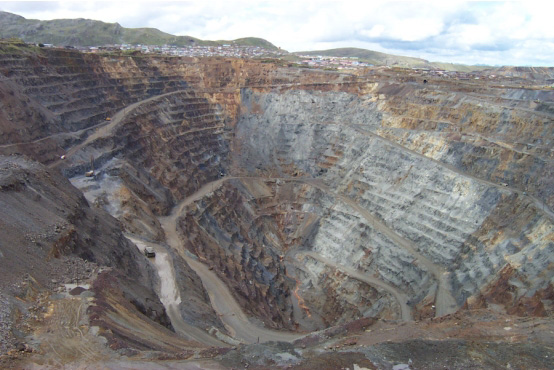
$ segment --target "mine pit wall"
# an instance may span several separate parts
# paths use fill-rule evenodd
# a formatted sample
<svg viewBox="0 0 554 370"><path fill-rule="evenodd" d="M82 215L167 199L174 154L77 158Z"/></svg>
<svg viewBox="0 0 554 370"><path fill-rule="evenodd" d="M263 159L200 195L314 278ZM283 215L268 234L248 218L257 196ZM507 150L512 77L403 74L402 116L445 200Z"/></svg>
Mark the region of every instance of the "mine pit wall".
<svg viewBox="0 0 554 370"><path fill-rule="evenodd" d="M414 263L414 256L397 245L366 220L359 216L350 208L335 200L336 204L329 213L323 216L319 221L317 231L312 238L310 245L304 245L310 250L334 261L339 265L351 267L370 276L377 276L382 280L400 289L410 296L414 302L419 302L428 294L432 294L435 287L435 282L430 272Z"/></svg>
<svg viewBox="0 0 554 370"><path fill-rule="evenodd" d="M43 50L39 53L24 55L2 55L1 65L5 76L18 85L20 93L28 96L30 100L39 104L55 115L55 122L47 127L40 127L49 131L42 130L25 133L30 136L9 140L13 142L37 139L41 136L58 132L79 130L98 122L124 106L147 97L188 87L183 79L176 76L163 75L154 63L150 63L141 58L102 56L62 50Z"/></svg>
<svg viewBox="0 0 554 370"><path fill-rule="evenodd" d="M481 91L474 89L468 92L447 91L424 89L405 96L399 96L391 93L385 89L381 89L377 92L385 97L380 107L383 114L382 124L377 133L427 156L452 165L472 175L499 183L504 183L546 200L550 207L554 207L554 180L552 174L554 170L554 154L551 149L553 145L554 130L551 123L554 118L553 110L554 92L529 90L499 89Z"/></svg>
<svg viewBox="0 0 554 370"><path fill-rule="evenodd" d="M370 285L354 279L334 268L317 261L306 259L303 268L297 273L303 287L299 292L307 308L301 311L299 321L312 330L320 330L326 327L347 323L362 317L372 317L382 319L401 320L394 298Z"/></svg>
<svg viewBox="0 0 554 370"><path fill-rule="evenodd" d="M93 204L106 209L119 219L126 231L150 240L165 241L164 233L156 216L168 215L174 205L196 191L201 185L219 178L223 172L228 149L225 139L224 125L219 108L200 93L188 89L142 105L123 121L114 133L105 138L97 139L77 153L73 160L77 165L65 169L66 174L73 175L72 181L82 189ZM224 328L209 303L209 299L199 279L178 254L172 254L177 277L177 284L182 300L179 308L185 321L192 325L205 329L215 327L224 332ZM93 180L82 175L87 165L79 165L92 155L96 157L100 154L94 165L96 174Z"/></svg>
<svg viewBox="0 0 554 370"><path fill-rule="evenodd" d="M202 94L188 89L144 104L134 110L132 114L124 119L114 133L105 138L97 139L70 159L72 164L63 171L85 186L88 181L83 175L89 166L87 158L94 156L97 175L94 183L107 190L107 202L100 200L104 207L122 221L127 231L155 240L163 240L163 232L155 216L167 215L174 205L199 189L202 185L227 174L228 160L228 136L219 106L212 103ZM111 183L120 183L113 187Z"/></svg>
<svg viewBox="0 0 554 370"><path fill-rule="evenodd" d="M503 306L509 313L544 316L553 312L552 295L554 284L551 271L554 264L554 227L550 220L542 216L528 199L517 194L503 195L496 208L487 217L479 228L462 244L462 253L452 268L454 272L452 279L454 290L459 292L458 298L460 303L477 291L479 293L467 300L469 307L486 307L486 302Z"/></svg>
<svg viewBox="0 0 554 370"><path fill-rule="evenodd" d="M393 253L385 250L372 252L363 247L365 235L360 236L354 228L361 224L361 233L367 232L367 226L358 218L338 208L335 198L309 185L281 180L250 179L229 180L212 194L188 207L186 216L180 219L179 225L186 247L212 268L231 288L237 300L250 315L263 320L266 325L278 328L314 330L345 322L365 315L399 319L399 309L394 299L385 292L350 278L331 267L305 259L301 262L296 256L298 252L311 250L329 254L329 242L338 248L330 257L347 266L356 266L370 274L375 274L377 269L384 268L391 258L379 260L373 257ZM422 279L414 279L411 287L424 296L431 284L425 274L410 263L413 259L408 256L404 267L407 271L403 278L410 279L410 270ZM335 232L348 234L348 239L356 237L356 242L347 241ZM342 216L354 220L348 225L340 224ZM357 252L350 249L361 247ZM398 264L398 258L392 262Z"/></svg>
<svg viewBox="0 0 554 370"><path fill-rule="evenodd" d="M229 92L216 90L213 98L215 103L221 100L223 106L236 112L229 112L228 117L235 117L238 105L233 103L234 92L237 82L235 77L227 78L239 74L235 68L242 68L244 63L230 63L222 59L203 65L197 60L178 58L82 54L74 51L43 49L37 52L17 54L0 53L0 71L3 76L0 93L7 104L0 117L3 128L0 144L22 143L37 140L57 133L61 135L23 146L11 146L1 151L6 154L19 153L30 155L44 163L48 163L63 153L63 149L72 146L89 133L84 131L71 135L65 134L102 125L108 117L129 104L168 92L187 89L191 86L201 89L225 88L227 84L231 84ZM269 71L274 67L270 65L261 65ZM20 127L19 122L26 122L25 127ZM268 82L260 79L261 85Z"/></svg>
<svg viewBox="0 0 554 370"><path fill-rule="evenodd" d="M400 319L399 308L394 298L385 291L354 279L334 267L302 256L303 252L314 252L330 259L340 265L354 268L368 276L379 276L381 280L387 281L382 277L391 271L390 265L404 264L402 275L396 276L393 284L405 289L412 297L428 291L431 284L425 272L412 263L413 258L388 241L385 236L372 229L364 219L330 193L308 184L294 181L290 182L277 182L276 189L284 193L284 189L295 195L291 209L284 208L286 216L288 211L301 213L295 224L288 226L292 241L286 261L294 261L290 268L297 279L298 292L308 308L305 312L315 324L318 318L327 326L344 322L363 316ZM308 317L302 319L309 322Z"/></svg>
<svg viewBox="0 0 554 370"><path fill-rule="evenodd" d="M319 177L333 191L356 202L389 228L410 241L420 254L451 272L449 281L459 304L494 280L515 245L533 245L534 251L552 250L552 223L529 204L530 221L514 234L530 244L511 238L496 245L489 235L505 235L509 226L492 224L490 231L483 226L509 193L443 169L439 164L422 159L357 129L356 125L471 174L518 187L521 183L547 197L552 188L547 147L551 147L552 129L547 125L549 104L534 107L547 115L539 117L523 109L525 102L517 100L511 111L503 108L507 101L514 105L514 90L478 98L466 96L475 89L442 82L456 93L433 92L415 83L371 82L347 75L278 67L272 64L241 60L87 55L68 51L45 50L33 55L0 55L3 76L0 92L15 97L1 118L10 142L35 140L60 131L60 136L24 146L0 148L2 152L22 152L46 163L58 157L57 146L67 148L83 139L107 117L126 105L165 92L181 90L187 91L141 106L111 138L96 141L80 154L85 165L90 154L98 154L99 182L111 177L121 183L119 194L110 195L129 231L139 231L142 223L152 228L143 235L161 241L162 231L154 216L166 213L171 206L225 171L244 175ZM332 212L308 211L309 216L318 218L310 225L310 238L301 242L285 232L275 239L269 253L264 252L265 265L257 256L262 247L256 237L270 233L261 227L239 233L256 248L245 261L262 272L270 268L274 271L245 288L252 296L268 298L271 303L252 313L286 328L291 312L299 310L293 294L298 283L287 277L273 252L301 246L374 275L414 297L412 304L431 301L437 286L433 275L375 226L337 198ZM326 307L313 309L322 315L306 326L342 320L331 313L340 311L344 318L359 314L354 307L361 302L372 302L371 313L393 318L396 310L385 292L369 289L361 295L336 293L337 284L350 284L346 290L353 293L355 282L318 262L310 261L298 291L314 308L321 297L318 292L310 299L310 283L335 296ZM221 252L200 226L227 245L232 231L216 232L231 227L221 221L216 228L209 220L227 213L209 207L195 231L213 257ZM518 259L523 278L533 275L532 283L517 285L521 296L541 289L552 276L551 264L541 276L538 264ZM476 135L508 133L507 140L522 131L530 133L525 145L532 155L521 155L521 148L498 148ZM270 215L259 218L271 224L271 233L275 234L285 224L303 223L294 216ZM247 269L235 258L217 265L247 276ZM23 103L31 113L26 121L17 113ZM532 130L521 122L527 118L539 129ZM471 253L476 238L484 245ZM344 243L331 235L349 235ZM72 135L62 132L92 128ZM249 206L241 211L244 217L250 215ZM537 176L527 178L524 171L530 171ZM140 209L139 223L132 217ZM24 128L17 127L18 122L28 122Z"/></svg>
<svg viewBox="0 0 554 370"><path fill-rule="evenodd" d="M541 262L524 262L513 254L525 249L520 241L509 240L502 243L487 239L469 258L467 254L468 244L472 244L480 230L490 225L489 233L505 234L513 225L491 225L485 222L500 202L512 192L459 174L441 165L404 150L387 141L370 134L362 135L365 131L381 132L386 130L387 118L386 103L382 96L370 95L362 97L342 92L301 91L291 90L279 94L270 92L255 92L243 90L241 99L246 108L237 125L236 135L242 168L246 168L253 174L270 174L276 176L304 176L321 178L330 188L356 202L389 228L412 243L416 250L439 267L451 272L448 284L454 284L452 293L460 307L469 296L476 294L500 272L512 258L517 258L519 265L532 282L521 288L518 296L532 294L538 289L546 289L552 276L552 265L546 251L552 251L552 221L533 204L527 204L534 220L531 224L519 225L514 235L520 238L533 240L533 252L541 255ZM378 270L382 279L410 294L415 294L413 303L421 302L425 294L432 300L436 286L428 287L434 278L425 269L406 274L406 266L417 265L416 259L410 260L409 254L373 230L375 226L368 223L365 227L375 234L366 240L372 250L382 251L396 249L392 255L402 257ZM330 220L320 220L320 233L313 240L312 250L348 265L357 265L360 246L349 246L350 238L333 240L329 235L362 235L346 219L356 213L349 209L342 218L332 221L344 226L324 224ZM463 167L472 176L476 165ZM542 280L532 278L545 268ZM549 176L542 176L534 182L550 181ZM503 128L502 122L495 121L497 129ZM364 131L360 132L353 125L360 125ZM478 114L485 116L491 112L486 110ZM499 179L484 175L484 179ZM444 143L445 151L450 147ZM364 270L363 261L359 267ZM490 157L486 162L495 161ZM521 166L517 171L524 172Z"/></svg>
<svg viewBox="0 0 554 370"><path fill-rule="evenodd" d="M181 299L181 303L179 306L179 310L184 321L193 327L197 327L207 331L216 328L221 332L226 333L226 329L211 304L210 298L204 287L200 278L190 267L179 254L179 253L168 248L168 252L171 256L176 277L176 283Z"/></svg>
<svg viewBox="0 0 554 370"><path fill-rule="evenodd" d="M185 247L198 256L200 260L207 264L228 284L240 305L256 318L263 320L268 327L293 329L292 314L292 306L290 300L291 291L294 287L294 282L287 274L284 266L280 259L282 253L280 239L275 240L279 233L279 226L262 216L256 218L255 200L233 179L210 195L190 206L187 210L187 215L179 219L179 230L185 241Z"/></svg>
<svg viewBox="0 0 554 370"><path fill-rule="evenodd" d="M127 161L137 168L146 170L156 181L169 190L173 199L178 201L195 192L204 184L214 180L225 172L228 145L220 110L200 94L188 92L167 97L163 101L153 102L138 109L137 115L126 121L115 135L121 138L120 149Z"/></svg>
<svg viewBox="0 0 554 370"><path fill-rule="evenodd" d="M322 322L328 325L337 324L363 316L400 319L399 308L394 298L385 291L354 279L334 267L302 256L303 251L314 252L333 261L339 265L353 268L368 276L377 277L402 289L412 297L423 296L433 286L426 271L413 264L413 257L398 247L375 229L365 220L333 195L311 185L295 182L284 183L279 188L292 187L292 194L298 194L293 204L298 207L297 212L306 217L291 228L294 239L288 255L295 261L293 273L298 279L299 288L298 293L303 297L311 316L321 317ZM399 269L404 272L400 275L395 272Z"/></svg>
<svg viewBox="0 0 554 370"><path fill-rule="evenodd" d="M503 183L543 199L553 208L552 193L554 189L552 139L554 133L550 123L554 117L548 110L541 111L533 99L544 99L542 105L550 107L554 98L554 92L540 91L516 96L530 100L510 98L517 92L509 89L469 89L465 91L453 83L447 85L452 91L442 91L437 88L425 89L415 84L382 83L378 84L343 84L335 89L350 97L351 101L337 94L325 102L317 100L323 89L316 84L302 87L310 94L290 90L286 93L295 95L295 99L288 99L285 107L275 101L271 104L266 102L281 94L266 91L243 89L241 101L244 107L241 120L247 120L250 115L263 115L264 120L276 115L303 130L307 124L344 123L351 125L362 125L366 129L424 155L450 165L471 175L498 183ZM297 111L315 108L306 121L298 117ZM259 132L270 128L266 121L251 125L259 128ZM240 142L245 133L236 132ZM335 155L331 154L324 159L332 161ZM289 106L288 114L283 114ZM344 116L336 112L346 112ZM372 112L376 117L368 117ZM326 156L330 153L317 153ZM348 117L346 122L341 116ZM313 159L308 165L314 165Z"/></svg>
<svg viewBox="0 0 554 370"><path fill-rule="evenodd" d="M76 51L55 49L28 49L16 55L9 51L0 50L0 95L5 103L0 118L3 134L0 138L0 144L26 143L23 145L10 145L0 150L4 154L25 154L43 163L49 163L57 159L68 148L83 140L95 129L106 123L105 119L124 107L147 98L165 93L193 88L206 93L213 104L220 105L226 126L233 127L240 114L240 89L246 86L269 89L275 86L318 84L332 88L333 83L349 83L357 79L352 76L279 68L271 63L244 60L217 58L180 58L157 56L125 56L113 54L84 54Z"/></svg>
<svg viewBox="0 0 554 370"><path fill-rule="evenodd" d="M3 244L14 237L13 245L35 245L36 252L46 253L43 258L55 258L61 255L72 254L105 266L115 266L127 273L137 270L137 278L143 282L148 281L147 277L142 280L142 273L149 270L137 264L137 258L142 260L141 256L132 249L128 250L128 242L121 234L116 220L102 211L90 207L80 191L72 186L67 179L59 176L37 163L28 161L20 157L7 157L1 156L0 160L3 219L5 223Z"/></svg>
<svg viewBox="0 0 554 370"><path fill-rule="evenodd" d="M149 320L156 327L154 321L171 329L171 324L155 292L155 286L158 281L156 273L138 251L122 234L118 222L103 211L89 205L80 191L53 171L39 164L17 156L0 156L0 224L2 231L0 268L2 272L0 292L24 298L17 305L24 307L33 300L22 291L30 280L36 284L33 288L43 294L70 283L81 283L98 273L114 287L108 291L93 284L91 288L96 299L89 312L96 325L106 329L105 324L113 305L123 304L128 307L130 315L140 322ZM1 323L9 328L12 320ZM122 334L114 330L113 336ZM105 270L100 274L98 266Z"/></svg>
<svg viewBox="0 0 554 370"><path fill-rule="evenodd" d="M362 122L370 127L378 125L380 121L380 113L376 108L375 103L345 92L330 92L295 90L289 90L281 93L275 92L261 93L243 89L241 100L244 110L236 130L234 144L240 151L241 167L253 172L257 170L273 170L278 175L306 174L312 177L321 176L331 169L346 149L349 139L341 127L345 124Z"/></svg>

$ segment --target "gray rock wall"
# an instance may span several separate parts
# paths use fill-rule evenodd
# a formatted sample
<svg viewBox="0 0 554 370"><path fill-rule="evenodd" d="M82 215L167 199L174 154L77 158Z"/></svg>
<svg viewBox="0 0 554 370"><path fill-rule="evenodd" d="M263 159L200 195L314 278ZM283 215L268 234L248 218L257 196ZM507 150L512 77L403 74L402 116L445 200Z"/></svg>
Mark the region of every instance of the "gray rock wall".
<svg viewBox="0 0 554 370"><path fill-rule="evenodd" d="M492 243L486 239L468 256L467 247L486 223L502 199L510 194L510 190L493 185L403 147L376 134L382 126L381 107L373 97L331 92L289 91L280 94L244 91L242 97L247 107L258 105L258 112L243 115L237 125L236 131L245 168L254 173L270 172L280 176L318 177L336 194L340 194L370 213L376 220L412 245L414 249L440 269L451 272L449 282L454 284L452 293L460 306L469 295L476 294L508 263L519 266L521 272L533 280L529 293L548 284L552 276L551 271L539 283L535 277L550 259L545 251L552 249L550 220L541 217L539 222L545 231L524 246L526 251L540 257L541 262L523 261L521 246L514 249L514 242ZM416 303L434 291L436 279L423 266L419 266L413 255L379 231L378 227L339 199L331 199L333 212L320 217L316 235L311 240L309 248L335 261L372 273L414 297ZM538 227L527 225L517 229L518 238L528 239ZM504 233L510 226L493 225L491 232ZM458 155L455 148L447 151L451 157Z"/></svg>

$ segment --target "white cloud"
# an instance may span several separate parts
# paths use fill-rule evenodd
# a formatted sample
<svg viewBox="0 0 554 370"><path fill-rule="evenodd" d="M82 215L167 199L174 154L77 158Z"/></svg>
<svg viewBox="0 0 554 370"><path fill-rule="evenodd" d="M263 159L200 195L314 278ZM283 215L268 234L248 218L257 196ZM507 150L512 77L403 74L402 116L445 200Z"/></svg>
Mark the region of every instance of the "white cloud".
<svg viewBox="0 0 554 370"><path fill-rule="evenodd" d="M154 27L171 34L188 35L204 39L232 39L251 36L261 37L290 51L337 47L362 47L380 51L453 62L507 64L553 64L554 50L551 46L554 36L554 29L551 18L554 13L554 2L498 2L422 1L418 2L309 0L305 1L280 0L270 1L212 1L126 1L0 2L0 9L35 19L86 18L119 23L126 27Z"/></svg>
<svg viewBox="0 0 554 370"><path fill-rule="evenodd" d="M370 38L379 38L383 36L385 31L385 26L381 24L377 24L372 27L368 30L360 30L360 34L361 34Z"/></svg>
<svg viewBox="0 0 554 370"><path fill-rule="evenodd" d="M470 24L466 25L461 25L453 27L449 30L450 38L450 46L458 45L460 47L466 50L476 45L483 45L488 44L494 41L490 28L485 25L479 24Z"/></svg>

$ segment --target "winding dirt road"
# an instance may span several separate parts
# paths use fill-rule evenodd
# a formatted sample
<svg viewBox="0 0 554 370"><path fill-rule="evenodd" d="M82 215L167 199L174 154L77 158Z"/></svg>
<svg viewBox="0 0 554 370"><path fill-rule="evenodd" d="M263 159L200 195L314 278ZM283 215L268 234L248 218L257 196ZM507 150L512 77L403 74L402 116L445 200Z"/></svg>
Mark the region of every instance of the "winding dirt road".
<svg viewBox="0 0 554 370"><path fill-rule="evenodd" d="M107 124L102 123L95 126L99 126L95 132L87 137L87 139L67 151L65 155L66 159L68 159L80 150L97 139L107 137L113 134L114 129L121 123L123 119L134 111L138 107L149 102L163 98L172 95L189 91L187 90L177 90L175 91L150 97L132 104L120 110L112 117L110 122ZM55 168L63 162L63 160L59 160L52 163L47 167ZM38 140L43 140L49 137L46 137ZM85 130L91 129L89 128Z"/></svg>
<svg viewBox="0 0 554 370"><path fill-rule="evenodd" d="M156 255L154 258L154 263L160 279L159 297L166 310L175 331L185 338L212 346L221 347L225 347L229 345L218 340L202 330L185 322L180 313L179 306L181 299L176 280L173 264L173 260L165 248L157 244L144 241L130 235L126 234L126 237L130 240L143 252L147 245L155 249Z"/></svg>
<svg viewBox="0 0 554 370"><path fill-rule="evenodd" d="M251 343L273 341L293 341L303 336L303 335L295 333L281 332L259 327L248 320L248 319L226 285L221 281L217 275L206 266L185 252L183 248L176 229L176 223L177 219L182 213L184 207L212 192L224 182L232 178L226 177L204 185L198 191L186 198L179 204L175 206L171 214L166 217L160 217L159 219L166 236L167 243L179 253L184 258L187 263L199 276L210 298L212 306L219 316L226 328L233 337L247 343Z"/></svg>
<svg viewBox="0 0 554 370"><path fill-rule="evenodd" d="M171 92L154 96L137 102L125 107L116 113L111 119L110 123L104 126L88 137L86 140L72 148L67 152L66 156L69 157L75 153L82 148L98 138L110 136L113 132L115 128L119 125L124 118L131 113L137 108L142 105L152 101L160 99L164 97L181 93L188 91L189 90L178 90Z"/></svg>
<svg viewBox="0 0 554 370"><path fill-rule="evenodd" d="M436 318L456 311L458 307L450 292L448 280L448 272L419 253L411 243L399 235L350 198L336 194L319 180L300 178L227 177L206 184L175 207L169 216L158 218L166 234L167 243L178 252L200 277L212 301L212 305L221 318L228 331L236 338L251 343L271 340L291 341L302 336L297 334L273 331L258 327L250 322L226 286L217 276L198 260L193 258L183 250L176 229L176 221L187 205L202 198L216 189L226 181L233 179L260 179L264 180L277 179L285 181L301 182L320 189L332 195L352 208L372 225L414 256L421 265L434 275L438 283L435 300L435 312ZM317 254L311 252L306 255L339 269L356 279L385 290L394 296L399 305L402 319L408 321L412 320L412 313L410 308L407 304L408 298L405 293L390 285L378 279L363 274L351 268L337 264Z"/></svg>
<svg viewBox="0 0 554 370"><path fill-rule="evenodd" d="M408 240L399 235L394 231L353 200L345 196L335 193L320 181L308 179L291 179L314 186L334 196L352 208L374 227L384 234L391 240L414 256L420 264L432 274L434 275L438 283L435 300L436 309L435 314L436 318L456 311L458 306L449 289L448 274L446 270L419 253L414 245Z"/></svg>

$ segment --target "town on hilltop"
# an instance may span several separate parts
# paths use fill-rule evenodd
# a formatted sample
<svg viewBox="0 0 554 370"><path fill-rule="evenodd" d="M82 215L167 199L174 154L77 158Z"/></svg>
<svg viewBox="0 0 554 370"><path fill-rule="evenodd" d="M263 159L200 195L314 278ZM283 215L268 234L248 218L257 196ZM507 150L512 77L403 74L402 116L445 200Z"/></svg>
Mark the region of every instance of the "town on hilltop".
<svg viewBox="0 0 554 370"><path fill-rule="evenodd" d="M81 51L95 53L109 51L135 51L146 54L158 54L174 56L191 57L207 57L218 56L240 58L273 57L277 57L288 53L282 50L272 50L257 46L226 44L218 46L202 46L198 45L188 46L162 45L126 44L113 44L109 45L85 47L81 46L68 46L68 48L73 48ZM51 44L43 44L47 47L55 47Z"/></svg>
<svg viewBox="0 0 554 370"><path fill-rule="evenodd" d="M512 86L554 89L554 80L550 73L537 74L525 68L503 67L480 67L473 70L460 71L455 68L446 70L433 63L422 66L416 66L402 65L397 63L373 64L358 57L348 56L339 57L335 56L293 54L281 49L269 49L259 46L232 44L227 44L212 46L195 45L191 46L159 45L129 44L110 44L98 46L76 46L68 45L64 46L47 43L27 43L19 39L0 39L0 43L23 45L33 45L46 48L59 48L75 50L86 53L119 53L161 55L183 57L223 57L249 59L262 59L267 58L281 61L284 66L312 69L321 69L331 71L342 71L349 73L372 75L381 71L390 71L385 73L396 73L396 78L403 82L415 82L420 80L428 83L422 78L432 78L462 80L485 80L497 82L499 87Z"/></svg>

